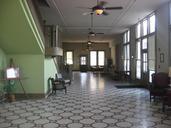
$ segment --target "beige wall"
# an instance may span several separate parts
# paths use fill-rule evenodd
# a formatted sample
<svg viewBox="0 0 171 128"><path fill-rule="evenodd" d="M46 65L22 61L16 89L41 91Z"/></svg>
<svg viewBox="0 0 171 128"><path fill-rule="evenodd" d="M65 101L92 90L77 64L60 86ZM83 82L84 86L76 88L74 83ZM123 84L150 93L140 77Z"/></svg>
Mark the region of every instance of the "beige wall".
<svg viewBox="0 0 171 128"><path fill-rule="evenodd" d="M157 72L168 72L169 62L169 4L167 4L159 8L156 12L156 24L157 28L156 37L156 54L157 52L156 59L157 61L156 62ZM161 62L160 59L160 54L164 54L164 62Z"/></svg>
<svg viewBox="0 0 171 128"><path fill-rule="evenodd" d="M66 52L64 51L72 50L74 55L73 54L74 58L74 63L72 68L74 69L72 70L79 70L79 59L81 55L87 55L88 59L88 65L89 63L89 52L90 51L86 50L87 46L86 43L63 43L64 54ZM92 50L104 50L105 52L105 59L111 58L111 51L109 47L109 43L95 43L93 44L92 45L91 51Z"/></svg>

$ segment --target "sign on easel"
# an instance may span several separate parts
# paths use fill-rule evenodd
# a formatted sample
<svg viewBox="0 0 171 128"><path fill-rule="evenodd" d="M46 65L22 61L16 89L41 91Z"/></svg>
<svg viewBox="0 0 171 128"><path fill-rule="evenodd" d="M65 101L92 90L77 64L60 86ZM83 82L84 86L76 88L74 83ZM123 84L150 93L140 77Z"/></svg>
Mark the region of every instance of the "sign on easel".
<svg viewBox="0 0 171 128"><path fill-rule="evenodd" d="M5 72L5 76L7 80L14 79L19 79L20 78L19 69L20 68L10 67L8 68L7 68Z"/></svg>
<svg viewBox="0 0 171 128"><path fill-rule="evenodd" d="M5 72L5 76L4 80L8 80L10 82L8 83L13 83L14 85L16 79L17 80L18 80L20 84L25 95L28 97L26 94L26 93L21 81L21 76L20 75L19 68L17 67L15 67L12 57L10 60L10 64L8 68L6 68ZM23 77L22 79L24 79Z"/></svg>

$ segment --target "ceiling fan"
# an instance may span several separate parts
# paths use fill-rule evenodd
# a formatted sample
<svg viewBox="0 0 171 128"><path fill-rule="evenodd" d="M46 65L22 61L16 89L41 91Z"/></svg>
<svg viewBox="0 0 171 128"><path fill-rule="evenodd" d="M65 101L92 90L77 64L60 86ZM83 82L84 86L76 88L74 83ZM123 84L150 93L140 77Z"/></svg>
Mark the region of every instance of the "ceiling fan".
<svg viewBox="0 0 171 128"><path fill-rule="evenodd" d="M105 34L103 33L95 33L93 30L93 13L91 13L91 28L89 28L89 32L88 35L91 36L95 36L99 34Z"/></svg>
<svg viewBox="0 0 171 128"><path fill-rule="evenodd" d="M87 12L83 13L83 15L87 15L92 13L96 13L98 15L109 15L109 13L105 10L120 10L124 8L120 6L112 7L106 7L104 6L108 3L105 1L101 1L97 0L97 5L95 5L95 6L91 8L87 8L87 9L91 9L91 12Z"/></svg>

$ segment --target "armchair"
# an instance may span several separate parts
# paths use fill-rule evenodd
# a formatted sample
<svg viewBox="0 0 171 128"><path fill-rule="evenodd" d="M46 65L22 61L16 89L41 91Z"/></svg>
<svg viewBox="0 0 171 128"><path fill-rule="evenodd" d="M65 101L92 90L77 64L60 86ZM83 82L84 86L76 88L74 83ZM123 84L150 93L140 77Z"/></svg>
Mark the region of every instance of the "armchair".
<svg viewBox="0 0 171 128"><path fill-rule="evenodd" d="M153 98L155 102L155 98L158 97L163 97L166 92L166 90L169 86L169 79L168 74L163 72L158 72L160 73L156 73L152 74L152 84L151 84L149 89L150 93L150 102L152 98Z"/></svg>
<svg viewBox="0 0 171 128"><path fill-rule="evenodd" d="M56 95L56 90L63 90L64 88L65 92L66 93L67 93L67 89L65 85L63 85L65 84L60 81L56 80L55 79L50 77L49 80L51 81L52 87L52 94L54 91Z"/></svg>
<svg viewBox="0 0 171 128"><path fill-rule="evenodd" d="M66 84L71 85L71 81L68 77L68 79L63 78L61 73L59 73L55 75L56 79L56 80L62 82L65 86Z"/></svg>
<svg viewBox="0 0 171 128"><path fill-rule="evenodd" d="M167 106L171 106L171 89L168 89L166 92L166 93L163 99L163 112L165 112L165 107Z"/></svg>

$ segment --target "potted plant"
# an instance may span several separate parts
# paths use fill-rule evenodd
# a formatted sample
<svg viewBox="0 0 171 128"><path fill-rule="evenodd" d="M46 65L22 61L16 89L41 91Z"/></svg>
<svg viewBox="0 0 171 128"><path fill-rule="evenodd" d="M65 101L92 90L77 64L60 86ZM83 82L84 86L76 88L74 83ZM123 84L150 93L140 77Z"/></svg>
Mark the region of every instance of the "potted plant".
<svg viewBox="0 0 171 128"><path fill-rule="evenodd" d="M8 80L6 85L4 87L5 93L6 91L7 98L9 102L14 102L15 100L15 96L14 92L15 88L15 81L13 80Z"/></svg>

